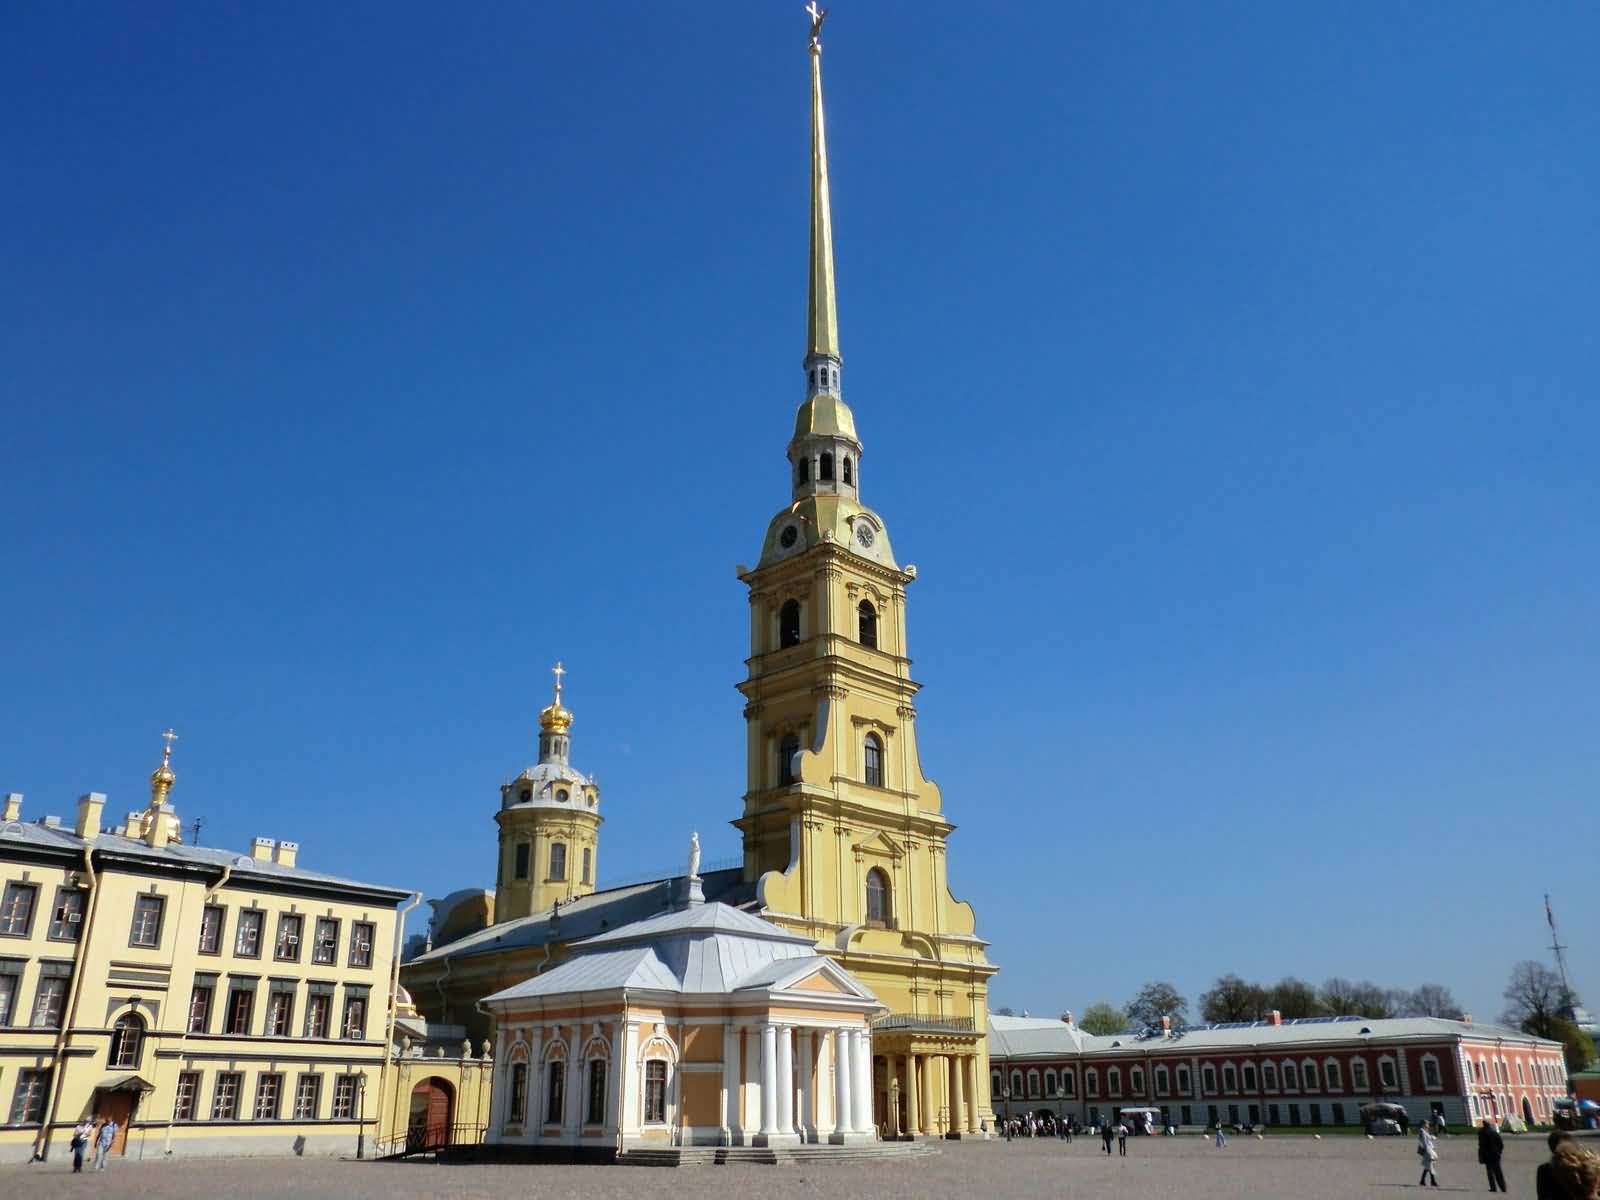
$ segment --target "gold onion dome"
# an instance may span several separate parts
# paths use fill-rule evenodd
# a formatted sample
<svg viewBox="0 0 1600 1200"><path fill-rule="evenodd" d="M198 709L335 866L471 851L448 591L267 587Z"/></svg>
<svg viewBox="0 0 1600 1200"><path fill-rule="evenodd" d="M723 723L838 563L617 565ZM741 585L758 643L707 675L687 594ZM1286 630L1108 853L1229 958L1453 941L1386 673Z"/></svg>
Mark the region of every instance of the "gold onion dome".
<svg viewBox="0 0 1600 1200"><path fill-rule="evenodd" d="M544 730L556 732L566 732L573 723L573 714L561 704L561 694L562 688L561 677L567 672L559 661L552 670L556 678L553 702L542 710L539 715L539 723Z"/></svg>
<svg viewBox="0 0 1600 1200"><path fill-rule="evenodd" d="M175 783L175 775L170 766L170 757L172 749L172 742L177 740L177 735L170 729L162 735L166 742L163 752L162 762L152 774L150 778L152 789L163 794Z"/></svg>

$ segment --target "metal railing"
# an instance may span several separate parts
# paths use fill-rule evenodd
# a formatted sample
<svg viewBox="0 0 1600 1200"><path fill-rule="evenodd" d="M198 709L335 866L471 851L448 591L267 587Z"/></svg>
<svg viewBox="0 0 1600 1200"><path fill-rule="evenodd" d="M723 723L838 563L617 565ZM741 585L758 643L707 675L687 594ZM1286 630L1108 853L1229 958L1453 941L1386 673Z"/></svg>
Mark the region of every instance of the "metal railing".
<svg viewBox="0 0 1600 1200"><path fill-rule="evenodd" d="M872 1020L873 1031L905 1030L944 1033L976 1033L974 1019L959 1017L941 1018L892 1013Z"/></svg>
<svg viewBox="0 0 1600 1200"><path fill-rule="evenodd" d="M453 1147L479 1145L484 1143L486 1136L486 1126L482 1124L455 1124L444 1128L412 1127L402 1136L377 1142L377 1157L398 1158L437 1152Z"/></svg>

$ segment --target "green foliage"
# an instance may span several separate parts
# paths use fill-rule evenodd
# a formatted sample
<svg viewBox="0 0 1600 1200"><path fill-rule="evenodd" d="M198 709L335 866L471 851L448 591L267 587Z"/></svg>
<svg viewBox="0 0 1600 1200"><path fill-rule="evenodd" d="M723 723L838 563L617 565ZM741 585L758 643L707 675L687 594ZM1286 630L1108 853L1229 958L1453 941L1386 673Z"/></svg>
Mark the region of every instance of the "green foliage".
<svg viewBox="0 0 1600 1200"><path fill-rule="evenodd" d="M1551 1015L1543 1016L1531 1015L1519 1024L1523 1032L1562 1042L1566 1068L1569 1074L1585 1069L1596 1058L1596 1050L1593 1039L1572 1021L1562 1016Z"/></svg>
<svg viewBox="0 0 1600 1200"><path fill-rule="evenodd" d="M1106 1002L1099 1002L1089 1006L1082 1015L1078 1023L1081 1028L1090 1034L1107 1035L1119 1032L1128 1027L1128 1018L1124 1012Z"/></svg>
<svg viewBox="0 0 1600 1200"><path fill-rule="evenodd" d="M1164 1016L1171 1018L1174 1026L1181 1026L1187 1019L1187 999L1169 982L1157 981L1146 984L1128 1004L1126 1010L1127 1019L1137 1028L1158 1026Z"/></svg>

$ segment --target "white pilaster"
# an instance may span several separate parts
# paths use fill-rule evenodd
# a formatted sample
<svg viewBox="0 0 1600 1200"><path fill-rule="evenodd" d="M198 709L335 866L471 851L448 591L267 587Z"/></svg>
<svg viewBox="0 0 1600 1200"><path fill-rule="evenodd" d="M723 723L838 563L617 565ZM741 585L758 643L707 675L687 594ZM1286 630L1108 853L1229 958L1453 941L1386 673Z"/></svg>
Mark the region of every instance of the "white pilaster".
<svg viewBox="0 0 1600 1200"><path fill-rule="evenodd" d="M799 1097L796 1126L803 1142L813 1140L816 1132L814 1073L814 1038L812 1029L803 1029L798 1032L797 1062L798 1066L797 1092Z"/></svg>
<svg viewBox="0 0 1600 1200"><path fill-rule="evenodd" d="M625 1032L618 1070L621 1088L621 1127L624 1140L638 1138L641 1108L640 1103L638 1054L639 1048L639 1024L635 1021L627 1021L625 1027Z"/></svg>
<svg viewBox="0 0 1600 1200"><path fill-rule="evenodd" d="M576 1141L581 1134L582 1105L584 1089L587 1081L583 1052L584 1031L580 1025L572 1025L571 1030L564 1102L563 1130L570 1135L571 1140Z"/></svg>
<svg viewBox="0 0 1600 1200"><path fill-rule="evenodd" d="M740 1076L740 1051L739 1028L730 1022L724 1026L723 1047L722 1094L722 1131L724 1144L732 1144L740 1125L739 1098Z"/></svg>
<svg viewBox="0 0 1600 1200"><path fill-rule="evenodd" d="M524 1129L527 1137L537 1139L541 1133L542 1108L543 1098L539 1092L542 1082L542 1058L544 1039L543 1026L535 1026L525 1032L529 1047L528 1072L528 1094L525 1100L526 1105Z"/></svg>
<svg viewBox="0 0 1600 1200"><path fill-rule="evenodd" d="M779 1132L786 1134L793 1132L795 1124L794 1097L793 1038L794 1030L790 1026L778 1027L776 1039L777 1053L776 1083L777 1087L777 1127Z"/></svg>
<svg viewBox="0 0 1600 1200"><path fill-rule="evenodd" d="M851 1032L851 1051L854 1074L854 1089L851 1100L851 1110L856 1133L870 1134L874 1132L872 1093L872 1061L870 1036L865 1030L858 1028Z"/></svg>
<svg viewBox="0 0 1600 1200"><path fill-rule="evenodd" d="M741 1124L742 1144L750 1144L752 1137L760 1128L760 1031L756 1026L744 1027L742 1038L744 1049L743 1095Z"/></svg>
<svg viewBox="0 0 1600 1200"><path fill-rule="evenodd" d="M947 1059L950 1079L951 1093L950 1132L958 1135L964 1132L967 1126L965 1100L965 1061L958 1057L952 1056Z"/></svg>
<svg viewBox="0 0 1600 1200"><path fill-rule="evenodd" d="M761 1135L766 1139L778 1132L777 1117L777 1031L772 1024L764 1024L761 1029L762 1060L761 1065Z"/></svg>
<svg viewBox="0 0 1600 1200"><path fill-rule="evenodd" d="M832 1140L841 1142L853 1129L851 1114L852 1080L851 1057L851 1043L849 1031L841 1028L834 1031L834 1064L835 1125Z"/></svg>

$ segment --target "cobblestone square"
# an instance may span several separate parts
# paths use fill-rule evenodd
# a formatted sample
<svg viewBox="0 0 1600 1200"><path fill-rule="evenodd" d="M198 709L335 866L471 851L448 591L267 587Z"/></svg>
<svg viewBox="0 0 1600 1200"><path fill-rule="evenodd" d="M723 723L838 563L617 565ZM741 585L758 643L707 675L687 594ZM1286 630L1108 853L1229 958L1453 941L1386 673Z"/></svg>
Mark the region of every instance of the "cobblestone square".
<svg viewBox="0 0 1600 1200"><path fill-rule="evenodd" d="M477 1200L546 1195L601 1198L672 1194L705 1197L986 1197L1045 1196L1090 1200L1107 1197L1233 1200L1241 1196L1315 1200L1387 1196L1416 1184L1417 1160L1411 1138L1311 1137L1235 1138L1222 1150L1200 1137L1131 1139L1127 1158L1107 1157L1092 1140L949 1143L939 1155L899 1162L846 1163L784 1167L729 1166L664 1169L606 1166L450 1166L329 1160L259 1159L117 1162L105 1172L74 1177L64 1163L0 1168L0 1195L33 1199L87 1195L161 1200L166 1197L338 1197L342 1200L390 1200L410 1196L438 1196ZM1487 1191L1470 1135L1441 1139L1440 1191ZM1511 1194L1533 1196L1533 1172L1546 1153L1543 1136L1508 1137L1505 1167Z"/></svg>

